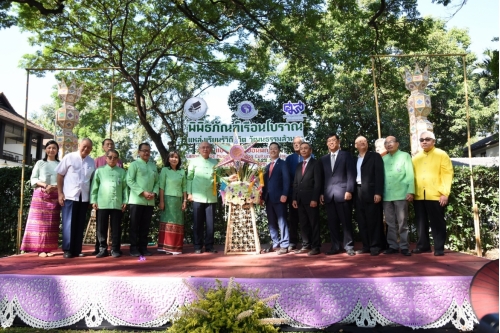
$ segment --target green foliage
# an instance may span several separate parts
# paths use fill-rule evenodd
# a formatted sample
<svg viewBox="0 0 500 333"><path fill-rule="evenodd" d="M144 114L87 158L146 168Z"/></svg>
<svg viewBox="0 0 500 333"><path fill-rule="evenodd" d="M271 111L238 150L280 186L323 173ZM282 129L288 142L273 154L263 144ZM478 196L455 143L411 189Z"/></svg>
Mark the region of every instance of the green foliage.
<svg viewBox="0 0 500 333"><path fill-rule="evenodd" d="M205 292L202 287L196 293L199 299L188 305L182 307L179 316L168 331L172 333L208 333L215 332L226 333L269 332L278 332L278 329L270 325L264 325L259 322L259 319L269 318L272 314L272 309L267 306L263 301L258 299L256 292L246 292L242 290L240 285L231 280L225 288L220 281L216 279L216 287Z"/></svg>
<svg viewBox="0 0 500 333"><path fill-rule="evenodd" d="M0 171L0 195L1 199L0 210L0 255L13 254L16 250L16 244L18 224L18 215L20 203L21 185L21 168L2 168ZM23 210L22 223L23 231L28 213L31 200L32 190L29 179L31 178L32 167L26 167L24 178L24 191Z"/></svg>
<svg viewBox="0 0 500 333"><path fill-rule="evenodd" d="M455 167L452 187L452 191L450 195L449 204L446 208L445 218L447 225L448 240L447 245L451 250L460 251L464 251L475 248L476 239L475 241L474 220L472 206L470 175L470 171L468 167ZM479 213L480 234L483 251L483 255L488 250L499 247L499 190L498 186L499 174L499 168L473 167L473 173L475 200L478 207Z"/></svg>

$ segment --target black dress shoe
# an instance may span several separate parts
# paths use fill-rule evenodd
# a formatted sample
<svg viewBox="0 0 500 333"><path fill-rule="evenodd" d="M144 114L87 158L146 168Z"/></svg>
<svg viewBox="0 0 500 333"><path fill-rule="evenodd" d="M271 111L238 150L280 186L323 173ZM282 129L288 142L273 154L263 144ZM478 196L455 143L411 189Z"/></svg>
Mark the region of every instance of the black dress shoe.
<svg viewBox="0 0 500 333"><path fill-rule="evenodd" d="M309 256L317 255L320 254L320 253L319 249L316 248L311 250L306 254Z"/></svg>
<svg viewBox="0 0 500 333"><path fill-rule="evenodd" d="M331 250L326 252L325 251L325 255L334 255L339 253L341 251L337 250Z"/></svg>
<svg viewBox="0 0 500 333"><path fill-rule="evenodd" d="M137 250L131 250L130 252L130 256L136 257L140 257L141 255L141 253Z"/></svg>
<svg viewBox="0 0 500 333"><path fill-rule="evenodd" d="M402 255L407 256L411 256L411 252L407 249L402 249L401 252Z"/></svg>
<svg viewBox="0 0 500 333"><path fill-rule="evenodd" d="M196 249L194 253L197 254L202 254L203 252L203 250L201 249L197 249L197 251Z"/></svg>
<svg viewBox="0 0 500 333"><path fill-rule="evenodd" d="M152 256L153 254L149 251L147 250L143 250L145 251L140 251L141 255L146 256Z"/></svg>
<svg viewBox="0 0 500 333"><path fill-rule="evenodd" d="M108 250L102 250L96 255L96 259L97 258L107 257L109 255Z"/></svg>
<svg viewBox="0 0 500 333"><path fill-rule="evenodd" d="M370 250L368 249L364 249L364 248L360 250L356 250L355 253L358 254L370 253Z"/></svg>
<svg viewBox="0 0 500 333"><path fill-rule="evenodd" d="M120 252L122 251L116 251L112 250L111 252L111 256L115 258L121 257L122 254Z"/></svg>
<svg viewBox="0 0 500 333"><path fill-rule="evenodd" d="M73 254L72 256L71 252L67 251L64 251L63 258L73 258Z"/></svg>
<svg viewBox="0 0 500 333"><path fill-rule="evenodd" d="M352 256L356 255L355 251L353 249L349 249L347 250L346 251L347 255Z"/></svg>
<svg viewBox="0 0 500 333"><path fill-rule="evenodd" d="M278 252L277 250L277 254L280 255L287 254L288 252L288 248L281 248Z"/></svg>
<svg viewBox="0 0 500 333"><path fill-rule="evenodd" d="M212 248L213 249L206 249L205 252L210 253L215 253L213 254L218 253L218 251Z"/></svg>
<svg viewBox="0 0 500 333"><path fill-rule="evenodd" d="M399 250L391 248L386 249L383 253L386 254L395 254L399 253Z"/></svg>
<svg viewBox="0 0 500 333"><path fill-rule="evenodd" d="M426 250L420 249L421 248L416 248L412 250L411 253L418 254L427 253L431 253L431 250L430 249Z"/></svg>
<svg viewBox="0 0 500 333"><path fill-rule="evenodd" d="M289 246L288 249L289 253L290 252L294 250L296 250L296 246Z"/></svg>
<svg viewBox="0 0 500 333"><path fill-rule="evenodd" d="M304 247L302 248L294 251L295 254L309 253L308 252L312 250L309 248Z"/></svg>
<svg viewBox="0 0 500 333"><path fill-rule="evenodd" d="M75 257L85 257L85 254L81 253L72 253L72 256Z"/></svg>
<svg viewBox="0 0 500 333"><path fill-rule="evenodd" d="M378 248L374 248L370 249L370 255L373 256L378 256L380 253L380 249Z"/></svg>
<svg viewBox="0 0 500 333"><path fill-rule="evenodd" d="M434 256L444 256L444 251L435 251L434 254Z"/></svg>

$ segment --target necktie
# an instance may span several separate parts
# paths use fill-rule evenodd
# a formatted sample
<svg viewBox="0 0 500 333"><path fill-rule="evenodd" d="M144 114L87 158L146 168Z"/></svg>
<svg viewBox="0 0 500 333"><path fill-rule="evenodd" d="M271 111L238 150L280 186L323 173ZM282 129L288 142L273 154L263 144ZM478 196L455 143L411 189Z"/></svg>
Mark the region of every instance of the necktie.
<svg viewBox="0 0 500 333"><path fill-rule="evenodd" d="M305 170L307 162L308 161L304 161L303 163L302 170L302 175L304 175Z"/></svg>
<svg viewBox="0 0 500 333"><path fill-rule="evenodd" d="M334 168L336 158L335 154L331 154L331 163L332 173Z"/></svg>
<svg viewBox="0 0 500 333"><path fill-rule="evenodd" d="M273 163L272 161L269 169L269 176L270 178L275 164L274 160Z"/></svg>

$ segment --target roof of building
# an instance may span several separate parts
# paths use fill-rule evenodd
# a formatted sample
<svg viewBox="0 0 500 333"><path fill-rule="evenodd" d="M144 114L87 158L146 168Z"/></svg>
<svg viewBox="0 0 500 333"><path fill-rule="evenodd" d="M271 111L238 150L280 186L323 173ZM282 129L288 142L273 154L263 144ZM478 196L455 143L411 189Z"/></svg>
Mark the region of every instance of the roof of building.
<svg viewBox="0 0 500 333"><path fill-rule="evenodd" d="M0 119L10 123L13 123L20 127L24 128L24 117L18 114L14 109L8 100L3 92L0 92ZM27 128L33 132L40 134L42 134L44 139L48 139L53 138L53 133L46 130L42 127L28 120L27 121Z"/></svg>
<svg viewBox="0 0 500 333"><path fill-rule="evenodd" d="M472 144L471 145L471 151L473 151L490 146L494 145L499 143L499 133L495 133L495 134L480 140ZM464 148L463 149L464 153L468 153L468 148L466 147Z"/></svg>

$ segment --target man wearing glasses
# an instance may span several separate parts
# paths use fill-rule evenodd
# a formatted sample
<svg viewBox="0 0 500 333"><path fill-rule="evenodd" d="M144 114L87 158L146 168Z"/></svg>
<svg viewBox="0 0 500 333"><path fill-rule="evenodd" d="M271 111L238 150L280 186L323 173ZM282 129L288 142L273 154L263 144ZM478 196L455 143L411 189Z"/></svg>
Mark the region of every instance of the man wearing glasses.
<svg viewBox="0 0 500 333"><path fill-rule="evenodd" d="M399 143L394 136L388 136L385 140L384 145L388 153L383 157L385 178L383 197L383 208L387 225L387 241L389 248L384 251L384 254L395 254L400 252L406 256L412 256L409 250L408 235L408 202L413 200L414 188L414 174L411 156L407 153L399 150Z"/></svg>
<svg viewBox="0 0 500 333"><path fill-rule="evenodd" d="M129 233L130 241L130 255L135 257L144 256L150 256L153 254L147 250L147 239L150 225L155 204L155 195L158 195L159 189L159 176L155 162L149 161L151 151L151 147L149 143L141 143L138 150L140 158L130 164L127 174L127 183L130 188L129 200L130 212L130 229Z"/></svg>
<svg viewBox="0 0 500 333"><path fill-rule="evenodd" d="M107 152L111 149L115 150L115 144L113 140L109 138L107 138L103 140L102 144L102 148L105 154L99 157L94 160L96 170L99 168L107 165ZM96 236L95 251L91 254L93 255L97 255L100 251L100 244L96 231ZM122 160L118 159L116 165L117 166L121 168L123 168Z"/></svg>
<svg viewBox="0 0 500 333"><path fill-rule="evenodd" d="M214 168L218 161L209 157L212 151L212 145L207 142L202 142L199 147L199 152L201 156L191 160L189 163L187 174L187 187L188 201L193 202L193 219L194 247L196 255L203 253L203 244L205 247L205 252L214 253L218 253L214 248L214 222L217 199L217 194L213 192L214 180L213 178ZM204 227L206 223L206 233L205 238L203 241Z"/></svg>
<svg viewBox="0 0 500 333"><path fill-rule="evenodd" d="M420 135L420 145L423 150L413 157L413 163L415 178L415 194L414 198L415 218L417 225L418 240L417 247L411 252L417 254L431 252L429 236L429 225L431 229L434 241L434 256L444 256L444 246L446 239L446 226L444 217L445 207L448 203L448 198L451 190L451 186L453 175L453 169L451 161L448 155L442 150L435 147L435 137L434 133L426 131Z"/></svg>
<svg viewBox="0 0 500 333"><path fill-rule="evenodd" d="M126 181L126 173L122 168L117 165L119 159L119 155L117 151L113 149L108 149L106 156L107 164L95 171L92 183L91 192L91 203L93 207L97 212L97 230L96 234L99 241L99 251L96 255L96 258L101 258L109 255L107 247L108 221L111 221L112 242L111 255L116 258L121 256L120 245L121 247L121 226L122 214L126 207L128 199L128 189Z"/></svg>

